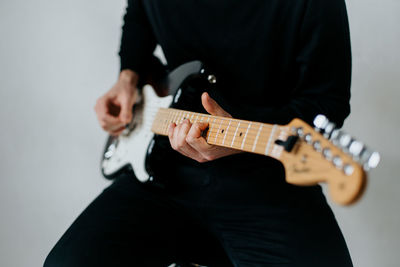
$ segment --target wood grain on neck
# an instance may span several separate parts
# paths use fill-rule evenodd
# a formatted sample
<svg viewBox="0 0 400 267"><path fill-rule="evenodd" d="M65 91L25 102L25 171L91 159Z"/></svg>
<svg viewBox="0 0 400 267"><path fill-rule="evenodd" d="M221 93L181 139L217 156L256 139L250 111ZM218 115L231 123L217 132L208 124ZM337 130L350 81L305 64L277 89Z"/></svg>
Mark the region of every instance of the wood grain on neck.
<svg viewBox="0 0 400 267"><path fill-rule="evenodd" d="M266 155L279 159L282 151L282 146L275 145L275 139L286 140L288 134L288 130L287 126L282 126L256 122L247 121L224 117L215 116L192 112L169 108L160 108L157 113L152 126L152 131L157 134L162 135L168 135L168 128L171 123L181 124L184 119L189 119L191 123L200 122L205 122L209 124L208 129L204 134L204 137L209 144L232 148L248 152Z"/></svg>

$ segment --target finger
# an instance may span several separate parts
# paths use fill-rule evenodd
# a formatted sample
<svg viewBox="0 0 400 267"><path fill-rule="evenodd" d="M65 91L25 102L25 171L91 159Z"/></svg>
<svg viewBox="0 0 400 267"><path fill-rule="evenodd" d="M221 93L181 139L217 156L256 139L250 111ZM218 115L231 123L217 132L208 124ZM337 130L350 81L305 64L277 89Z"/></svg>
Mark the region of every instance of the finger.
<svg viewBox="0 0 400 267"><path fill-rule="evenodd" d="M185 122L177 126L174 122L169 127L168 131L168 135L172 148L182 154L199 162L204 162L205 160L200 153L196 151L192 148L186 143L179 145L180 140L179 139L180 135L185 132L185 128L184 125L189 124L188 122L185 123ZM182 127L184 128L183 130Z"/></svg>
<svg viewBox="0 0 400 267"><path fill-rule="evenodd" d="M126 124L128 124L132 119L132 115L133 117L132 111L133 105L135 101L135 95L131 96L128 94L124 94L120 97L122 98L120 101L121 107L121 111L119 115L120 120Z"/></svg>
<svg viewBox="0 0 400 267"><path fill-rule="evenodd" d="M114 131L120 128L125 126L125 123L120 121L118 117L115 117L107 114L103 114L99 119L101 127L105 130L108 131Z"/></svg>
<svg viewBox="0 0 400 267"><path fill-rule="evenodd" d="M207 129L208 125L208 123L202 123L198 122L193 124L191 128L186 137L186 141L191 147L203 154L212 147L211 145L207 143L205 139L202 135L203 131Z"/></svg>
<svg viewBox="0 0 400 267"><path fill-rule="evenodd" d="M171 123L169 126L168 131L168 135L171 145L172 146L174 131L177 125L175 123Z"/></svg>
<svg viewBox="0 0 400 267"><path fill-rule="evenodd" d="M175 144L178 150L180 151L186 148L188 145L186 141L186 137L191 127L191 124L188 119L185 119L177 128L175 132L174 138Z"/></svg>
<svg viewBox="0 0 400 267"><path fill-rule="evenodd" d="M114 131L109 131L109 134L112 136L118 136L123 133L123 131L127 128L125 127L126 126L122 127Z"/></svg>
<svg viewBox="0 0 400 267"><path fill-rule="evenodd" d="M205 109L209 114L217 116L230 117L232 117L229 113L224 110L215 100L210 97L208 93L204 92L201 97L202 104Z"/></svg>

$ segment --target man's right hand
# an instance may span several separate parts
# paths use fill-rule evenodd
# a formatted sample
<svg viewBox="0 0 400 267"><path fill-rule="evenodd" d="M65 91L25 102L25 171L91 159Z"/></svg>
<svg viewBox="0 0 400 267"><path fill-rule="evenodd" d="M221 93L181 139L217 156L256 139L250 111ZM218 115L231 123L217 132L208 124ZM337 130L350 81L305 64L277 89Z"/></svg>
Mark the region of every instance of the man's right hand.
<svg viewBox="0 0 400 267"><path fill-rule="evenodd" d="M138 75L134 72L130 70L123 70L120 74L118 81L109 91L98 99L94 108L101 127L111 135L118 136L125 129L125 125L131 122L132 118L132 109L137 97L137 89Z"/></svg>

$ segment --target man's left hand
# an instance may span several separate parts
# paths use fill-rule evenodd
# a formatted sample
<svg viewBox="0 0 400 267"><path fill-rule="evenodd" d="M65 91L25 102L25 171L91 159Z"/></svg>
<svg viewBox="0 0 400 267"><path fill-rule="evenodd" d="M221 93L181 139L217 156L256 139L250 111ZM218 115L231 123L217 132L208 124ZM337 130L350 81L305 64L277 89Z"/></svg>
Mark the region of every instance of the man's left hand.
<svg viewBox="0 0 400 267"><path fill-rule="evenodd" d="M202 134L203 131L207 129L209 123L199 122L192 123L186 118L181 124L177 125L173 122L169 127L168 134L171 145L173 149L188 157L193 159L201 163L214 160L229 155L240 153L242 151L208 144ZM215 116L232 117L229 113L222 109L207 93L203 93L201 97L202 105L208 113Z"/></svg>

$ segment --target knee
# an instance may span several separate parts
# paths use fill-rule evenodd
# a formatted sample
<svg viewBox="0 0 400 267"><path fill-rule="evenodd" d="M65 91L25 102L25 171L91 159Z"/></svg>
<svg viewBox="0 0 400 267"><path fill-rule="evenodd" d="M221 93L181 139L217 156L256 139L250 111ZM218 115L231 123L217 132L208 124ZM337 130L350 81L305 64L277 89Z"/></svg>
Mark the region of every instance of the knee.
<svg viewBox="0 0 400 267"><path fill-rule="evenodd" d="M58 243L50 252L47 256L44 262L43 266L46 267L73 267L86 266L86 265L80 262L79 257L77 257L76 252L72 251L69 250L68 247L64 247L62 246Z"/></svg>
<svg viewBox="0 0 400 267"><path fill-rule="evenodd" d="M62 263L60 256L56 248L53 248L49 254L47 256L44 262L43 267L59 267L64 266Z"/></svg>

